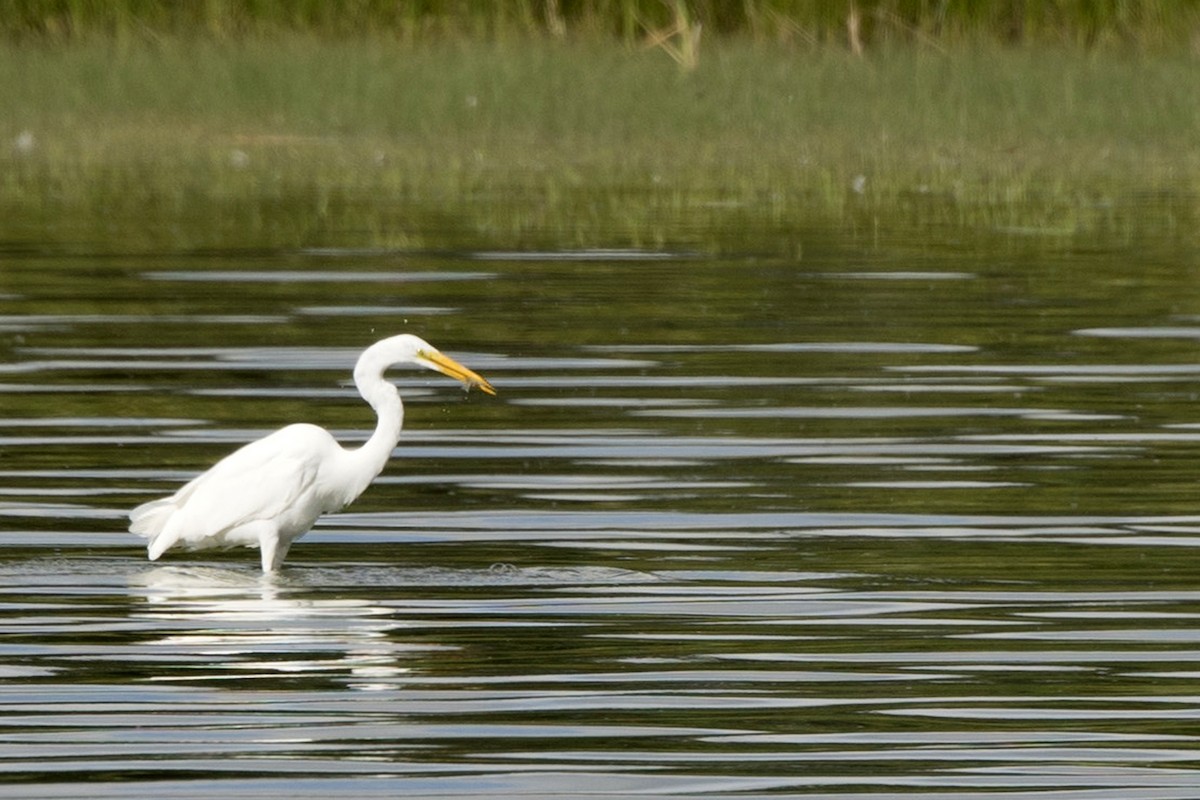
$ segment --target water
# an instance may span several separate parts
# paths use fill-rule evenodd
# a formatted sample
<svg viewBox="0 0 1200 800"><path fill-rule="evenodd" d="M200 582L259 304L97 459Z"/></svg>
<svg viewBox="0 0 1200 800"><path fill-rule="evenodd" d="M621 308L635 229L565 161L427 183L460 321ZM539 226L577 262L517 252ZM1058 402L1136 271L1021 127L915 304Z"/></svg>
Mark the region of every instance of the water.
<svg viewBox="0 0 1200 800"><path fill-rule="evenodd" d="M685 251L407 252L356 250L86 256L10 248L0 263L0 712L0 795L11 797L716 797L1163 798L1196 796L1200 755L1200 589L1189 550L1200 541L1200 505L1195 496L1200 368L1194 255L1121 242L1047 243L1024 232L942 244L821 239L801 257L702 257ZM372 423L348 380L355 356L372 340L413 330L494 381L499 397L468 393L433 373L394 372L409 405L407 432L383 477L347 512L327 518L295 547L277 580L261 579L253 551L175 555L153 564L124 526L125 509L171 489L236 445L292 420L318 422L353 443Z"/></svg>

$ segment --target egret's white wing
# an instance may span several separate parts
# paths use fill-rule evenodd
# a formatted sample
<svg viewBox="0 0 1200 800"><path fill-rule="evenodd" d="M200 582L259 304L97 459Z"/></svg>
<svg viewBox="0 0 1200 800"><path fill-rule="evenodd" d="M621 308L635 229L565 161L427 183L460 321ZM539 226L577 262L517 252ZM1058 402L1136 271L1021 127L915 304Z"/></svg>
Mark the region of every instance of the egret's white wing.
<svg viewBox="0 0 1200 800"><path fill-rule="evenodd" d="M254 543L225 537L247 523L264 520L283 523L296 515L307 516L320 466L330 446L337 447L329 435L315 426L293 425L247 445L226 457L170 497L143 504L131 511L131 531L151 539L150 551L152 559L176 544L192 549Z"/></svg>

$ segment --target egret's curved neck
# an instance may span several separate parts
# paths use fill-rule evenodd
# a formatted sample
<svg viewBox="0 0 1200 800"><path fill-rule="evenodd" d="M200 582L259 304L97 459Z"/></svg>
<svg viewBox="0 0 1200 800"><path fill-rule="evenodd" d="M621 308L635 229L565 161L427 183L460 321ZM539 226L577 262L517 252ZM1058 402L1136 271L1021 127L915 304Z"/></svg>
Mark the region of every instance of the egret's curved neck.
<svg viewBox="0 0 1200 800"><path fill-rule="evenodd" d="M404 409L399 393L395 387L383 377L385 371L392 363L369 347L359 359L354 371L354 380L359 393L375 411L378 417L376 428L368 440L359 448L348 453L353 465L354 476L361 481L361 486L355 487L359 493L381 472L399 439L403 423Z"/></svg>

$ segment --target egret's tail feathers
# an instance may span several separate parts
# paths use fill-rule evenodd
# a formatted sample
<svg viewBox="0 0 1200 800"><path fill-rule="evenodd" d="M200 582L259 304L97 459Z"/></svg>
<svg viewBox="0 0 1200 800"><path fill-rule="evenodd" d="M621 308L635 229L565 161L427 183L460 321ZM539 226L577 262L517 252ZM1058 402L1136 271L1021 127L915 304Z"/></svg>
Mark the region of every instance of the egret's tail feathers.
<svg viewBox="0 0 1200 800"><path fill-rule="evenodd" d="M138 506L130 512L130 531L149 540L147 547L149 560L156 560L175 543L178 535L166 535L168 524L178 507L169 499L160 499Z"/></svg>
<svg viewBox="0 0 1200 800"><path fill-rule="evenodd" d="M176 542L175 537L162 535L161 533L151 538L147 546L149 560L155 561Z"/></svg>
<svg viewBox="0 0 1200 800"><path fill-rule="evenodd" d="M130 524L129 530L133 533L145 537L151 537L163 529L177 507L170 499L158 499L138 506L129 512Z"/></svg>

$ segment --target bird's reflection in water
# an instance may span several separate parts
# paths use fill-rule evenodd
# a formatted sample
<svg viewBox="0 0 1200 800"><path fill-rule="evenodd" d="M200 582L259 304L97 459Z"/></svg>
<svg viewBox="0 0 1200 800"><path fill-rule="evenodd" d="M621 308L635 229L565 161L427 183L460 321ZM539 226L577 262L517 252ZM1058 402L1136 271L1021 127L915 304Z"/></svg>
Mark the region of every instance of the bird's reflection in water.
<svg viewBox="0 0 1200 800"><path fill-rule="evenodd" d="M165 682L268 679L276 681L285 676L301 681L331 681L360 690L391 689L410 672L414 659L430 652L450 649L438 645L406 643L393 634L399 627L390 610L363 598L321 596L310 587L291 585L284 579L255 572L214 568L169 566L150 569L131 578L130 591L141 604L133 616L154 623L154 636L146 643L163 651L162 673L154 679Z"/></svg>

